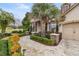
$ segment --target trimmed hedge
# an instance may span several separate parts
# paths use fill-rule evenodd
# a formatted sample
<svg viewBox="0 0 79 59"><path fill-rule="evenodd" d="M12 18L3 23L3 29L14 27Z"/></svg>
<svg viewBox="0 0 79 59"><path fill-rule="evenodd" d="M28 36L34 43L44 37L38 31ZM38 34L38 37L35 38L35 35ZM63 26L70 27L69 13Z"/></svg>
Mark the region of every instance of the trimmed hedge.
<svg viewBox="0 0 79 59"><path fill-rule="evenodd" d="M10 50L13 44L12 43L10 39L11 38L6 38L9 40L5 40L1 39L0 42L0 56L11 56L12 55L11 50ZM22 56L20 48L18 51L20 52L15 54L17 56Z"/></svg>
<svg viewBox="0 0 79 59"><path fill-rule="evenodd" d="M11 51L10 50L12 46L12 43L10 39L8 39L8 45L9 55L11 55Z"/></svg>
<svg viewBox="0 0 79 59"><path fill-rule="evenodd" d="M23 33L23 31L12 31L12 33Z"/></svg>
<svg viewBox="0 0 79 59"><path fill-rule="evenodd" d="M11 36L12 33L4 33L5 36Z"/></svg>
<svg viewBox="0 0 79 59"><path fill-rule="evenodd" d="M26 33L20 33L19 36L21 37L26 35Z"/></svg>
<svg viewBox="0 0 79 59"><path fill-rule="evenodd" d="M0 33L0 39L7 37L12 35L12 33L3 33L5 34Z"/></svg>
<svg viewBox="0 0 79 59"><path fill-rule="evenodd" d="M34 35L47 38L50 39L50 35L48 34L44 34L46 35L42 36L41 33L34 33Z"/></svg>
<svg viewBox="0 0 79 59"><path fill-rule="evenodd" d="M24 36L27 34L25 32L21 31L14 31L11 33L15 33L19 34L20 38L22 36Z"/></svg>
<svg viewBox="0 0 79 59"><path fill-rule="evenodd" d="M34 35L30 35L32 36L30 38L35 41L42 43L46 45L53 46L51 45L55 45L56 41L54 40L52 40L47 38Z"/></svg>
<svg viewBox="0 0 79 59"><path fill-rule="evenodd" d="M9 55L8 50L8 41L6 40L0 40L0 56L8 56Z"/></svg>

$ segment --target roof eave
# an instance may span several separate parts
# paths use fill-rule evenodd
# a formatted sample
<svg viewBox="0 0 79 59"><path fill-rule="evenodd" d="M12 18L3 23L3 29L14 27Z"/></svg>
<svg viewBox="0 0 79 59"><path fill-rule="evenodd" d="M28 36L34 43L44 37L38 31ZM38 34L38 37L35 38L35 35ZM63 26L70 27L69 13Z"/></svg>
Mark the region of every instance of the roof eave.
<svg viewBox="0 0 79 59"><path fill-rule="evenodd" d="M64 16L72 10L77 6L79 5L79 3L76 3L72 5L66 12L61 15L62 16Z"/></svg>

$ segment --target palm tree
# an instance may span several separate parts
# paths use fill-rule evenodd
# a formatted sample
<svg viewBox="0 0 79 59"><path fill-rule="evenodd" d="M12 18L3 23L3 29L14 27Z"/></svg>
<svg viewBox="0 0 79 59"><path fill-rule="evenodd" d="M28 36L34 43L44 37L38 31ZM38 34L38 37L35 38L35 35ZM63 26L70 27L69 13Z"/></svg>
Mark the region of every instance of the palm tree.
<svg viewBox="0 0 79 59"><path fill-rule="evenodd" d="M13 14L5 11L1 9L0 10L0 22L1 30L2 34L4 34L7 26L11 23L14 22L14 18Z"/></svg>
<svg viewBox="0 0 79 59"><path fill-rule="evenodd" d="M42 20L45 22L45 29L47 28L47 26L48 20L49 20L56 17L59 11L57 7L53 4L43 3L37 3L39 4L34 4L32 8L32 12L33 16ZM43 29L44 27L41 26L41 32L43 32ZM42 26L42 23L41 24ZM48 30L46 30L46 31L47 31Z"/></svg>

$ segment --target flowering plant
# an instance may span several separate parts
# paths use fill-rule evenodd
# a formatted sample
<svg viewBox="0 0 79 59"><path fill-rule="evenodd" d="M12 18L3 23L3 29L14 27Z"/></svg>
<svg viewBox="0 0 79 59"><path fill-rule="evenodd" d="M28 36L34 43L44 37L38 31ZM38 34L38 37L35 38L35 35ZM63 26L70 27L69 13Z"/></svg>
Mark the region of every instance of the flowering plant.
<svg viewBox="0 0 79 59"><path fill-rule="evenodd" d="M13 42L17 42L21 39L20 38L17 34L13 34L11 37L11 41Z"/></svg>
<svg viewBox="0 0 79 59"><path fill-rule="evenodd" d="M10 51L11 55L14 55L21 54L20 51L21 46L20 45L18 42L20 39L19 35L17 34L13 34L10 38L9 43L10 41L11 46L10 47Z"/></svg>

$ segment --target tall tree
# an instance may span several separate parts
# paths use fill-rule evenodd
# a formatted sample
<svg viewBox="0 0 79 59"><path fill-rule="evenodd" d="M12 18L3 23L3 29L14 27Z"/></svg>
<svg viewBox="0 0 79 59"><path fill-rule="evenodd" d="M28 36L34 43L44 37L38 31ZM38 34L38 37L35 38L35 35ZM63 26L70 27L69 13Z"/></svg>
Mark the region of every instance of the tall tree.
<svg viewBox="0 0 79 59"><path fill-rule="evenodd" d="M29 14L28 11L25 15L25 17L23 19L22 23L24 32L29 30L30 24Z"/></svg>
<svg viewBox="0 0 79 59"><path fill-rule="evenodd" d="M32 12L33 16L40 19L45 21L46 22L46 26L45 29L47 27L47 23L49 19L55 18L58 14L59 13L59 9L53 4L45 3L37 3L39 4L34 4L32 8ZM42 26L41 30L43 28ZM41 23L41 25L42 25L42 24Z"/></svg>
<svg viewBox="0 0 79 59"><path fill-rule="evenodd" d="M1 32L4 34L7 26L11 23L14 22L14 18L13 14L5 11L1 9L0 10L0 20Z"/></svg>

